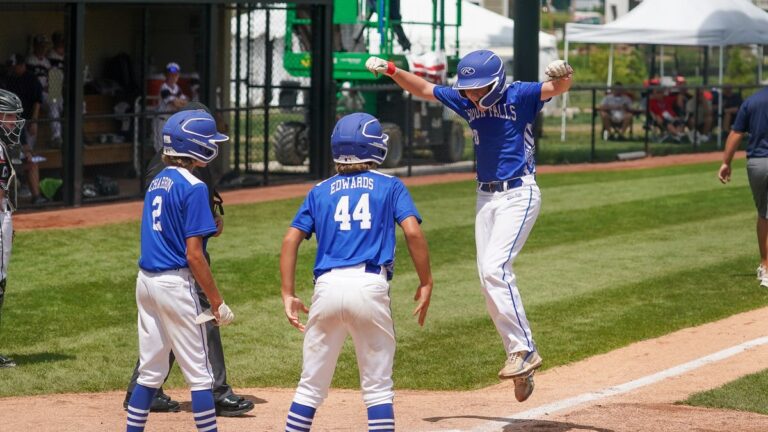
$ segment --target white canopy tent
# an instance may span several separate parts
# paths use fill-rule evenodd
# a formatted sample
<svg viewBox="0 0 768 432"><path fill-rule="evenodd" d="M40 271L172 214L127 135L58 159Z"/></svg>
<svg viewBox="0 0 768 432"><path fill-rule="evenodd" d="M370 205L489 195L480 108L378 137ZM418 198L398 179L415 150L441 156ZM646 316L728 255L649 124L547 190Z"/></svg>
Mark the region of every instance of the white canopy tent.
<svg viewBox="0 0 768 432"><path fill-rule="evenodd" d="M462 24L459 30L459 56L462 57L473 50L486 49L492 50L506 61L513 59L514 21L510 19L466 0L462 0L461 9ZM402 24L404 31L412 44L412 52L416 54L431 51L432 33L431 27L427 25ZM401 2L402 22L427 22L431 21L432 0L410 0ZM556 36L539 31L539 75L542 80L546 79L544 69L549 62L558 59ZM455 27L445 26L445 53L454 53L456 49L456 34ZM455 0L445 0L445 23L456 23L457 9ZM376 32L371 32L372 46L376 44L377 36Z"/></svg>
<svg viewBox="0 0 768 432"><path fill-rule="evenodd" d="M723 71L723 47L732 45L756 44L760 46L760 54L762 59L762 45L768 44L768 13L746 0L645 0L632 11L613 22L603 25L590 25L571 23L566 24L565 41L565 60L568 61L569 42L606 43L611 45L608 79L608 85L612 84L613 44L636 44L675 45L719 47L719 83L722 87ZM565 140L565 109L568 98L564 96L561 139ZM719 92L720 102L717 109L722 110L722 92ZM759 79L762 80L762 68L758 68ZM722 119L719 114L718 126L722 128Z"/></svg>

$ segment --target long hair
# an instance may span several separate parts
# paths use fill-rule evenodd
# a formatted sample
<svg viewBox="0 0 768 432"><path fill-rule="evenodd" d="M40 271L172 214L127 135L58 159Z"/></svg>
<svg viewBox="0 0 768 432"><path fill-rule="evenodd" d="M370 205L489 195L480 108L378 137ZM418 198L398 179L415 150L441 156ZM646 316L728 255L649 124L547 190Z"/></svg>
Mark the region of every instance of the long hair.
<svg viewBox="0 0 768 432"><path fill-rule="evenodd" d="M378 164L375 162L370 161L368 162L354 163L350 164L346 164L336 163L335 166L336 172L340 174L349 174L368 171L377 168Z"/></svg>
<svg viewBox="0 0 768 432"><path fill-rule="evenodd" d="M171 156L163 154L162 159L163 163L167 166L175 166L184 168L190 171L195 167L195 160L191 158L187 157L175 156Z"/></svg>

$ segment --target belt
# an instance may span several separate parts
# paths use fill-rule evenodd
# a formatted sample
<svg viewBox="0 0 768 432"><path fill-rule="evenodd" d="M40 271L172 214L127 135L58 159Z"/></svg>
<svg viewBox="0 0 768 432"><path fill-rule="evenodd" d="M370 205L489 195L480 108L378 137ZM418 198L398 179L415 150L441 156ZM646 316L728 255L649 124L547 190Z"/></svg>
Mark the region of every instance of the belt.
<svg viewBox="0 0 768 432"><path fill-rule="evenodd" d="M478 182L478 190L486 192L501 192L522 186L523 183L522 178L509 179L511 180L502 181L482 182Z"/></svg>
<svg viewBox="0 0 768 432"><path fill-rule="evenodd" d="M366 273L377 274L381 274L383 266L369 263L365 263L365 271ZM334 269L326 269L320 271L315 275L315 279L316 279L325 274L329 272Z"/></svg>

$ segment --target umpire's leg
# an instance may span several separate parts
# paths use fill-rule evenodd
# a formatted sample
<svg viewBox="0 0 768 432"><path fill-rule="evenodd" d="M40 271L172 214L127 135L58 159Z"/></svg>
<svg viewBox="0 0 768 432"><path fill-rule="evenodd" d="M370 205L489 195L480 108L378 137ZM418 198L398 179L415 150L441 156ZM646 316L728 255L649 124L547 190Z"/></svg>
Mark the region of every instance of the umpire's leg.
<svg viewBox="0 0 768 432"><path fill-rule="evenodd" d="M225 362L219 326L214 325L215 320L211 320L206 323L206 328L208 344L208 358L213 370L214 381L213 386L214 400L218 402L233 394L232 388L227 383ZM200 301L201 307L205 310L210 308L210 303L199 284L195 283L196 290Z"/></svg>

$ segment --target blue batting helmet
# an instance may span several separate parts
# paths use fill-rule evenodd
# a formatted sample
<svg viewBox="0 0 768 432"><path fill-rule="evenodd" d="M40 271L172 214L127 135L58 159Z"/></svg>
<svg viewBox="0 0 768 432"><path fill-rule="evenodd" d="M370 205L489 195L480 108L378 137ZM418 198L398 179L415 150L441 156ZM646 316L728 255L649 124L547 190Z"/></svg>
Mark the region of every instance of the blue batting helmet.
<svg viewBox="0 0 768 432"><path fill-rule="evenodd" d="M203 110L185 110L173 114L164 125L162 133L163 145L163 154L170 156L188 157L198 161L207 163L213 160L218 154L218 143L230 139L225 135L217 132L215 121L211 115Z"/></svg>
<svg viewBox="0 0 768 432"><path fill-rule="evenodd" d="M498 102L501 98L506 85L506 76L503 61L494 52L487 50L478 50L470 53L462 58L457 67L457 80L453 86L453 88L460 91L463 97L465 93L461 90L485 88L490 85L492 89L477 103L483 108L489 108Z"/></svg>
<svg viewBox="0 0 768 432"><path fill-rule="evenodd" d="M389 136L384 134L380 122L372 115L365 113L354 113L345 116L337 122L332 133L331 140L333 158L336 163L348 164L372 161L381 164L385 160L387 153L387 143Z"/></svg>

